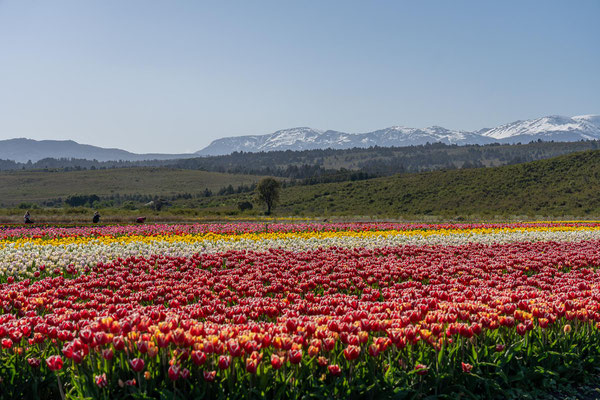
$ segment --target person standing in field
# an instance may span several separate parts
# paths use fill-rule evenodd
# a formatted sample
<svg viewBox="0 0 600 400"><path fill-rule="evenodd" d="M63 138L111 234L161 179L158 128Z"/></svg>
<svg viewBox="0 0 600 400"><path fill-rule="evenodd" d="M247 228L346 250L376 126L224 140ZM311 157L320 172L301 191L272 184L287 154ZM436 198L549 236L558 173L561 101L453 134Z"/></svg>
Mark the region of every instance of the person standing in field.
<svg viewBox="0 0 600 400"><path fill-rule="evenodd" d="M100 219L100 215L98 211L97 210L94 214L92 221L94 223L98 223Z"/></svg>
<svg viewBox="0 0 600 400"><path fill-rule="evenodd" d="M24 223L27 224L33 223L33 221L31 219L29 211L27 211L24 216Z"/></svg>

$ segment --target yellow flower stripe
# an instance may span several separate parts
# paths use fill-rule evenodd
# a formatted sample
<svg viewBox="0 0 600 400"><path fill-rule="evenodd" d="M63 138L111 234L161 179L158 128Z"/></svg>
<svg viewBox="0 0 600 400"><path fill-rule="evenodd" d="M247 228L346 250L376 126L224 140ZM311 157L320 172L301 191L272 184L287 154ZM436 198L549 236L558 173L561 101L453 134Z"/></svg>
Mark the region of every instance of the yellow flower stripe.
<svg viewBox="0 0 600 400"><path fill-rule="evenodd" d="M565 232L588 231L600 231L600 226L593 227L585 226L557 226L551 227L483 228L466 229L410 230L351 231L298 232L271 232L247 233L236 235L212 233L177 235L158 235L152 236L136 235L112 237L70 237L50 239L36 238L24 238L8 241L0 241L0 249L10 244L17 248L26 245L63 246L73 244L88 244L92 243L108 245L112 244L143 243L151 243L155 242L172 243L225 242L275 240L289 240L293 239L306 240L337 238L346 238L367 239L375 237L406 236L404 237L417 236L425 237L437 235L461 235L465 236L520 232Z"/></svg>

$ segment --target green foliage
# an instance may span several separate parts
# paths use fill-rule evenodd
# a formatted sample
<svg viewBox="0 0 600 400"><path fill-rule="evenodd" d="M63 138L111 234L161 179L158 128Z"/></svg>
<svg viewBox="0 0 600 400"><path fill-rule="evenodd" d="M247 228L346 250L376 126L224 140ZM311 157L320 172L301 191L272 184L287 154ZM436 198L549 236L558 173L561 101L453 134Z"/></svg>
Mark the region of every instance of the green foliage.
<svg viewBox="0 0 600 400"><path fill-rule="evenodd" d="M33 209L39 208L37 204L33 203L31 203L23 202L19 204L17 208L24 210Z"/></svg>
<svg viewBox="0 0 600 400"><path fill-rule="evenodd" d="M280 193L281 187L280 183L276 180L272 178L263 178L258 184L256 188L256 195L259 202L264 202L267 207L266 215L270 215L271 211L274 206L279 200Z"/></svg>
<svg viewBox="0 0 600 400"><path fill-rule="evenodd" d="M253 207L252 203L248 201L240 201L242 202L238 202L238 209L242 212L247 210L251 210Z"/></svg>
<svg viewBox="0 0 600 400"><path fill-rule="evenodd" d="M449 217L460 215L514 215L575 216L600 215L600 151L590 151L517 165L498 167L461 170L446 170L413 174L405 174L362 181L287 188L282 191L280 208L285 211L298 210L303 214L323 214L324 210L335 215L443 215Z"/></svg>
<svg viewBox="0 0 600 400"><path fill-rule="evenodd" d="M136 205L131 201L126 201L126 202L122 204L122 208L126 210L134 210L136 209Z"/></svg>
<svg viewBox="0 0 600 400"><path fill-rule="evenodd" d="M66 359L62 370L53 373L43 364L38 368L31 368L26 360L32 356L43 361L50 355L60 353L60 344L46 347L28 346L21 355L13 348L0 352L0 377L3 383L0 399L26 398L59 399L58 385L62 384L67 399L98 398L123 399L180 399L195 398L222 399L338 399L461 398L480 399L567 398L566 393L578 398L587 393L593 398L598 398L593 388L598 386L597 361L600 356L600 336L592 322L569 321L563 318L545 329L537 327L521 336L511 328L501 327L468 339L457 334L437 348L424 340L398 347L392 344L386 351L375 356L369 355L368 350L374 339L362 344L360 357L352 362L343 357L345 345L339 341L327 355L329 364L340 365L340 376L333 376L325 366L320 366L316 357L304 354L299 366L286 362L278 371L270 367L271 351L262 351L262 360L255 374L246 373L244 357L234 357L229 368L217 371L215 382L205 382L202 371L216 369L217 355L208 354L207 364L196 366L186 359L181 361L190 371L190 378L171 381L167 373L170 358L162 354L151 356L143 354L149 379L132 371L127 354L115 350L115 358L110 361L103 359L100 353L91 352L80 365ZM101 373L106 373L107 387L98 387L93 379ZM426 372L420 376L415 367L423 364ZM564 333L564 325L573 324L572 333ZM470 372L463 371L462 363L472 365ZM169 354L175 349L171 347L160 351ZM122 382L133 379L137 380L131 386ZM503 344L502 351L496 347Z"/></svg>
<svg viewBox="0 0 600 400"><path fill-rule="evenodd" d="M71 207L86 206L92 207L94 203L100 201L100 198L94 194L90 195L73 195L69 196L65 199L65 203Z"/></svg>

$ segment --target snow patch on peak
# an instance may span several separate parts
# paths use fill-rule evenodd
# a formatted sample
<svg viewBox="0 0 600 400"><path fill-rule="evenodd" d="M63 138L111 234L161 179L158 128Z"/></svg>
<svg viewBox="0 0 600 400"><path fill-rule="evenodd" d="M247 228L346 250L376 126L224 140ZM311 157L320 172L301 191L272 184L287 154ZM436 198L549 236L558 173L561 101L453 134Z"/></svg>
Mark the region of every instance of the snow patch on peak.
<svg viewBox="0 0 600 400"><path fill-rule="evenodd" d="M305 150L330 148L337 149L377 146L383 147L420 145L437 142L460 145L471 144L508 143L527 142L540 139L548 141L552 140L559 141L600 140L600 115L586 115L571 117L552 115L536 119L516 121L493 128L487 128L472 132L452 130L439 126L432 126L425 128L413 128L397 125L367 133L353 134L329 130L325 131L313 129L309 127L300 127L280 130L266 135L232 137L215 140L206 148L196 153L200 155L214 155L229 154L235 151L255 152L285 150Z"/></svg>
<svg viewBox="0 0 600 400"><path fill-rule="evenodd" d="M589 123L600 128L600 116L599 114L593 115L595 114L589 114L591 115L586 115L576 116L572 117L573 120L585 122Z"/></svg>
<svg viewBox="0 0 600 400"><path fill-rule="evenodd" d="M489 130L483 133L484 136L500 140L523 135L532 136L552 136L554 132L573 133L579 133L582 139L588 137L592 138L600 135L600 130L585 119L581 118L552 115L531 120L518 121L500 126Z"/></svg>

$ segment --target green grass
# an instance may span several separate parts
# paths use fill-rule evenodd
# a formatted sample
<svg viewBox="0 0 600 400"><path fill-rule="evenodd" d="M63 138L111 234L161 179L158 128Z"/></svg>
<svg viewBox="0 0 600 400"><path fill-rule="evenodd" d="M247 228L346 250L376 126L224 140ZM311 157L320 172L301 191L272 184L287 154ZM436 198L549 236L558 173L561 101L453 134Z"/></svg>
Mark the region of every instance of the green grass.
<svg viewBox="0 0 600 400"><path fill-rule="evenodd" d="M3 207L14 206L22 202L37 203L58 198L66 199L69 195L80 194L89 195L94 194L104 197L120 194L133 194L166 196L184 193L198 194L206 188L214 192L230 184L234 187L258 182L263 177L248 175L240 175L192 170L182 170L166 168L149 168L132 168L59 172L43 171L22 171L0 172L0 202Z"/></svg>
<svg viewBox="0 0 600 400"><path fill-rule="evenodd" d="M567 216L591 218L600 216L600 151L589 151L511 166L405 174L360 181L289 187L282 190L280 202L274 210L276 216L366 216L388 218L410 218L419 217L453 218L458 216L491 218L519 216L538 217L563 217ZM182 193L199 193L206 187L214 191L230 184L234 186L256 182L261 177L212 173L198 171L149 168L128 169L64 172L17 172L0 174L0 202L13 206L22 202L31 202L60 197L65 198L72 193L95 194L101 197L117 193L171 195ZM156 214L168 219L169 214L175 219L220 216L231 217L258 216L263 210L262 205L254 201L252 192L225 196L200 197L176 200L167 208ZM246 200L253 200L254 210L242 213L237 210L237 203ZM60 220L61 215L75 215L75 210L65 208L52 211ZM137 204L138 209L130 211L131 215L150 211ZM103 215L114 214L118 219L120 210L106 210ZM22 210L14 210L10 220L22 215ZM84 219L89 218L85 209L81 213ZM41 215L47 212L39 209L36 214Z"/></svg>
<svg viewBox="0 0 600 400"><path fill-rule="evenodd" d="M453 216L462 215L481 215L580 216L600 215L600 151L589 151L511 166L405 174L354 182L349 182L290 187L282 190L280 202L275 211L281 215L376 215L388 217L423 215ZM240 199L249 198L249 194L201 200L199 206L212 208L216 210L234 206Z"/></svg>

